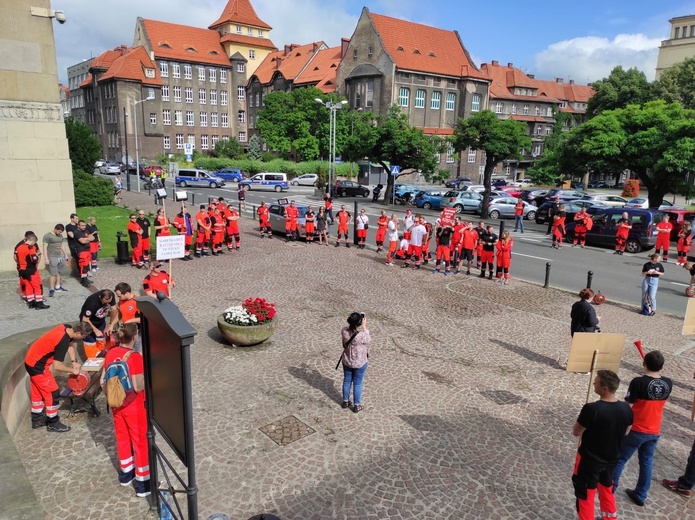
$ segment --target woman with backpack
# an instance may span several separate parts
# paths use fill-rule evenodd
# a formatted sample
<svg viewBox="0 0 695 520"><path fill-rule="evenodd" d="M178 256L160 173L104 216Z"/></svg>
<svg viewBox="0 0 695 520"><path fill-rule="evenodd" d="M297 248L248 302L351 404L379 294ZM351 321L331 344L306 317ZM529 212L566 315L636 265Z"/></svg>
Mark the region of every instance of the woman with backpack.
<svg viewBox="0 0 695 520"><path fill-rule="evenodd" d="M122 486L127 486L134 481L137 497L147 497L150 493L150 478L147 433L147 414L145 408L144 379L144 365L142 355L132 351L138 336L137 324L127 323L122 325L118 333L120 344L108 351L105 358L101 384L113 415L117 452L120 468L119 481Z"/></svg>
<svg viewBox="0 0 695 520"><path fill-rule="evenodd" d="M361 403L362 383L367 368L368 354L368 346L371 340L370 334L366 327L366 319L363 313L352 312L347 320L348 325L341 330L341 336L343 347L343 353L341 357L344 375L342 408L350 408L355 414L364 409ZM354 404L349 399L351 387L353 391Z"/></svg>

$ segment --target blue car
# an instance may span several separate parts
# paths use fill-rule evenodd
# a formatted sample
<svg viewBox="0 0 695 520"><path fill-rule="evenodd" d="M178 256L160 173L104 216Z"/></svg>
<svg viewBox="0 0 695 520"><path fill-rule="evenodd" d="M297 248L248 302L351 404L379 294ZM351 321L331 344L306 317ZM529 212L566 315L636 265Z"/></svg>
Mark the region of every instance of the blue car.
<svg viewBox="0 0 695 520"><path fill-rule="evenodd" d="M234 168L224 168L217 171L213 172L213 175L223 179L227 182L238 182L244 179L244 175L242 173L240 169Z"/></svg>
<svg viewBox="0 0 695 520"><path fill-rule="evenodd" d="M418 208L431 209L441 209L441 199L445 192L441 190L427 190L425 191L421 191L417 193L414 200L415 204Z"/></svg>

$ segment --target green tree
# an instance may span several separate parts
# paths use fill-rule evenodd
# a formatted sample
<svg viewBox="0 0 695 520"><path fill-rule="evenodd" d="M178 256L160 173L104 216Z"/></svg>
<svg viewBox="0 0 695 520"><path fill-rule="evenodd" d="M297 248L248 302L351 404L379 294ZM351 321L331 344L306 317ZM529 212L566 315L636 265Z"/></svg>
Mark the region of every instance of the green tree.
<svg viewBox="0 0 695 520"><path fill-rule="evenodd" d="M72 162L73 171L78 170L82 170L86 172L94 172L95 162L102 157L102 151L100 143L93 135L89 126L68 116L65 120L66 133L69 149L69 155Z"/></svg>
<svg viewBox="0 0 695 520"><path fill-rule="evenodd" d="M695 171L695 111L685 109L677 103L668 104L661 99L641 105L630 105L625 108L603 112L578 128L568 139L565 145L561 165L573 162L598 171L615 171L630 170L634 172L647 189L650 207L659 207L666 193L673 193L691 196L694 192L692 184L688 182L688 172Z"/></svg>
<svg viewBox="0 0 695 520"><path fill-rule="evenodd" d="M93 164L89 174L79 169L73 171L73 178L75 202L77 207L94 206L104 206L113 204L114 200L114 184L108 179L95 176L91 172L93 169Z"/></svg>
<svg viewBox="0 0 695 520"><path fill-rule="evenodd" d="M620 66L616 66L607 78L591 83L595 93L590 99L587 107L587 116L593 117L606 110L623 108L631 104L636 104L640 105L655 99L653 86L647 81L645 74L635 68L631 68L626 71Z"/></svg>
<svg viewBox="0 0 695 520"><path fill-rule="evenodd" d="M249 140L247 156L249 160L261 160L262 154L260 138L258 134L254 134Z"/></svg>
<svg viewBox="0 0 695 520"><path fill-rule="evenodd" d="M245 156L243 148L236 139L230 139L228 140L221 140L216 143L214 148L211 152L212 157L235 159L242 158ZM194 152L194 160L196 156Z"/></svg>
<svg viewBox="0 0 695 520"><path fill-rule="evenodd" d="M654 84L657 97L661 98L670 103L677 102L687 109L695 109L695 58L688 58L683 61L674 65L663 72L658 80Z"/></svg>
<svg viewBox="0 0 695 520"><path fill-rule="evenodd" d="M458 153L468 148L475 150L481 150L485 153L486 159L484 170L484 184L485 188L482 207L482 218L487 218L487 204L490 197L492 172L497 164L508 159L521 160L520 149L530 149L532 145L531 139L525 134L526 126L525 122L510 120L500 120L495 113L489 110L484 110L467 119L460 118L455 129L452 142L454 150Z"/></svg>

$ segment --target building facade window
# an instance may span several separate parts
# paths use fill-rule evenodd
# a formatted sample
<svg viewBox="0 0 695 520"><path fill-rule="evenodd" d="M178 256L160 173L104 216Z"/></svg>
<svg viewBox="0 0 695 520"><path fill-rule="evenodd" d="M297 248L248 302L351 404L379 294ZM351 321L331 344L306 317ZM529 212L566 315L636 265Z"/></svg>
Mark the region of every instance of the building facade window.
<svg viewBox="0 0 695 520"><path fill-rule="evenodd" d="M227 128L229 127L228 120L228 114L223 112L222 114L221 112L221 127L223 128Z"/></svg>
<svg viewBox="0 0 695 520"><path fill-rule="evenodd" d="M240 85L237 89L237 94L238 100L243 101L245 98L245 87L241 86Z"/></svg>
<svg viewBox="0 0 695 520"><path fill-rule="evenodd" d="M511 105L511 109L510 113L513 115L515 115L517 112L517 106L515 103Z"/></svg>
<svg viewBox="0 0 695 520"><path fill-rule="evenodd" d="M238 133L238 141L244 143L246 142L246 133L245 131L241 131L239 132Z"/></svg>
<svg viewBox="0 0 695 520"><path fill-rule="evenodd" d="M251 49L250 49L248 53L250 61L251 60L255 60L255 50Z"/></svg>
<svg viewBox="0 0 695 520"><path fill-rule="evenodd" d="M242 27L239 25L237 25L236 28L236 32L237 34L241 34L242 32Z"/></svg>
<svg viewBox="0 0 695 520"><path fill-rule="evenodd" d="M159 64L160 72L160 76L163 78L167 78L169 75L168 62L164 61L160 61Z"/></svg>
<svg viewBox="0 0 695 520"><path fill-rule="evenodd" d="M541 152L541 145L535 145L533 149L533 156L536 157L540 156Z"/></svg>
<svg viewBox="0 0 695 520"><path fill-rule="evenodd" d="M191 144L195 147L195 135L193 134L188 134L187 138L187 142Z"/></svg>
<svg viewBox="0 0 695 520"><path fill-rule="evenodd" d="M183 126L183 114L181 110L175 110L174 115L174 125L177 126Z"/></svg>
<svg viewBox="0 0 695 520"><path fill-rule="evenodd" d="M171 140L169 136L164 136L163 139L163 148L166 150L170 150L171 146Z"/></svg>
<svg viewBox="0 0 695 520"><path fill-rule="evenodd" d="M221 92L220 90L220 105L225 106L229 105L228 104L228 97L227 92L226 90L222 90Z"/></svg>
<svg viewBox="0 0 695 520"><path fill-rule="evenodd" d="M175 80L176 79L180 78L180 65L177 63L172 63L172 76Z"/></svg>
<svg viewBox="0 0 695 520"><path fill-rule="evenodd" d="M182 134L176 134L175 138L176 142L176 149L183 149L184 139L184 135Z"/></svg>
<svg viewBox="0 0 695 520"><path fill-rule="evenodd" d="M215 68L209 68L209 75L208 73L209 81L213 83L215 83L216 82L217 72Z"/></svg>
<svg viewBox="0 0 695 520"><path fill-rule="evenodd" d="M482 98L480 94L474 94L472 95L471 104L471 110L472 112L476 112L480 111L480 107Z"/></svg>
<svg viewBox="0 0 695 520"><path fill-rule="evenodd" d="M213 105L217 105L217 90L210 90L209 95L210 104Z"/></svg>
<svg viewBox="0 0 695 520"><path fill-rule="evenodd" d="M553 112L552 107L547 107L546 111L546 115L547 117L551 117L553 116Z"/></svg>
<svg viewBox="0 0 695 520"><path fill-rule="evenodd" d="M244 73L245 71L245 64L243 63L238 63L237 66L237 72L240 73Z"/></svg>
<svg viewBox="0 0 695 520"><path fill-rule="evenodd" d="M207 127L207 113L205 112L201 112L199 115L199 123L201 127Z"/></svg>
<svg viewBox="0 0 695 520"><path fill-rule="evenodd" d="M198 73L198 78L199 82L204 82L206 78L206 70L204 66L199 66L197 67Z"/></svg>
<svg viewBox="0 0 695 520"><path fill-rule="evenodd" d="M171 125L171 110L169 109L164 109L163 112L163 118L162 116L163 125L167 125L165 126Z"/></svg>
<svg viewBox="0 0 695 520"><path fill-rule="evenodd" d="M446 150L446 155L445 162L449 164L454 163L454 151L453 147L451 143L447 143Z"/></svg>
<svg viewBox="0 0 695 520"><path fill-rule="evenodd" d="M469 148L467 157L468 159L468 163L472 164L475 163L476 159L476 151L472 149Z"/></svg>
<svg viewBox="0 0 695 520"><path fill-rule="evenodd" d="M220 72L220 83L225 84L227 83L227 70L221 69Z"/></svg>
<svg viewBox="0 0 695 520"><path fill-rule="evenodd" d="M210 122L210 126L216 128L218 127L218 113L216 112L212 112L210 115L211 119Z"/></svg>
<svg viewBox="0 0 695 520"><path fill-rule="evenodd" d="M537 136L538 135L542 135L544 127L542 126L544 125L538 125L536 129Z"/></svg>
<svg viewBox="0 0 695 520"><path fill-rule="evenodd" d="M260 94L261 93L257 92L255 94L255 103L256 107L260 107Z"/></svg>
<svg viewBox="0 0 695 520"><path fill-rule="evenodd" d="M193 88L191 87L185 87L185 102L191 104L193 103Z"/></svg>
<svg viewBox="0 0 695 520"><path fill-rule="evenodd" d="M408 88L402 87L399 89L399 93L398 104L403 107L408 107L409 105L409 99L410 91Z"/></svg>
<svg viewBox="0 0 695 520"><path fill-rule="evenodd" d="M211 138L211 145L212 149L215 149L217 142L218 144L219 139L219 135L212 135Z"/></svg>
<svg viewBox="0 0 695 520"><path fill-rule="evenodd" d="M247 27L247 35L249 36L253 36L253 29L249 27L248 29Z"/></svg>
<svg viewBox="0 0 695 520"><path fill-rule="evenodd" d="M441 105L441 92L435 91L433 91L431 97L431 109L434 110L439 110Z"/></svg>
<svg viewBox="0 0 695 520"><path fill-rule="evenodd" d="M424 108L425 106L425 102L426 94L425 90L417 89L416 94L414 101L414 108Z"/></svg>
<svg viewBox="0 0 695 520"><path fill-rule="evenodd" d="M156 113L150 113L150 124L152 125L156 125L157 122L157 118Z"/></svg>
<svg viewBox="0 0 695 520"><path fill-rule="evenodd" d="M524 105L523 110L523 115L528 115L529 109L528 105Z"/></svg>
<svg viewBox="0 0 695 520"><path fill-rule="evenodd" d="M495 106L495 113L497 114L501 114L503 111L503 103L499 102L497 102Z"/></svg>
<svg viewBox="0 0 695 520"><path fill-rule="evenodd" d="M191 127L194 126L194 112L192 111L187 111L186 114L186 125Z"/></svg>
<svg viewBox="0 0 695 520"><path fill-rule="evenodd" d="M241 110L239 110L238 113L238 122L241 123L245 123L246 121L246 115L245 111Z"/></svg>
<svg viewBox="0 0 695 520"><path fill-rule="evenodd" d="M446 105L445 107L447 111L455 111L456 95L455 93L447 93L446 98Z"/></svg>
<svg viewBox="0 0 695 520"><path fill-rule="evenodd" d="M205 135L201 135L201 149L203 150L207 150L209 147L208 135L204 134Z"/></svg>
<svg viewBox="0 0 695 520"><path fill-rule="evenodd" d="M181 102L181 87L179 86L174 86L173 89L174 98L174 102Z"/></svg>
<svg viewBox="0 0 695 520"><path fill-rule="evenodd" d="M184 69L184 79L189 80L193 79L192 78L192 66L189 64L185 64L183 65Z"/></svg>
<svg viewBox="0 0 695 520"><path fill-rule="evenodd" d="M168 85L164 85L163 87L162 85L162 101L169 101L170 92L169 87Z"/></svg>
<svg viewBox="0 0 695 520"><path fill-rule="evenodd" d="M545 131L545 135L548 136L552 133L552 128L551 126L547 126Z"/></svg>
<svg viewBox="0 0 695 520"><path fill-rule="evenodd" d="M535 115L538 116L540 115L540 108L537 104L535 107Z"/></svg>
<svg viewBox="0 0 695 520"><path fill-rule="evenodd" d="M199 104L203 105L206 104L206 89L202 88L200 89L199 90Z"/></svg>

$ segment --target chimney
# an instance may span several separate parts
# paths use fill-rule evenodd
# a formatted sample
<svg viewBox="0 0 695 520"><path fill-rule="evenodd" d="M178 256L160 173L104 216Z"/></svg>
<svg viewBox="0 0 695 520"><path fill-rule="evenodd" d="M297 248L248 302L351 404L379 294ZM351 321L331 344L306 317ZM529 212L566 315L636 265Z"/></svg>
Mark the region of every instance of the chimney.
<svg viewBox="0 0 695 520"><path fill-rule="evenodd" d="M572 79L570 79L569 83L570 85L574 85L575 83L576 82Z"/></svg>
<svg viewBox="0 0 695 520"><path fill-rule="evenodd" d="M312 52L316 53L317 47L318 49L318 45L315 41L313 44Z"/></svg>
<svg viewBox="0 0 695 520"><path fill-rule="evenodd" d="M527 77L531 79L535 79L535 74L527 74Z"/></svg>
<svg viewBox="0 0 695 520"><path fill-rule="evenodd" d="M508 68L513 68L513 63L511 62L510 61L507 65Z"/></svg>
<svg viewBox="0 0 695 520"><path fill-rule="evenodd" d="M343 38L345 37L341 38L341 59L343 59L347 53L348 47L350 43L350 39L348 38Z"/></svg>
<svg viewBox="0 0 695 520"><path fill-rule="evenodd" d="M284 55L287 56L292 50L292 44L285 44L284 47Z"/></svg>
<svg viewBox="0 0 695 520"><path fill-rule="evenodd" d="M556 83L559 84L563 84L564 81L563 78L556 78Z"/></svg>
<svg viewBox="0 0 695 520"><path fill-rule="evenodd" d="M499 62L496 60L494 60L490 63L492 63L492 66L499 66Z"/></svg>

